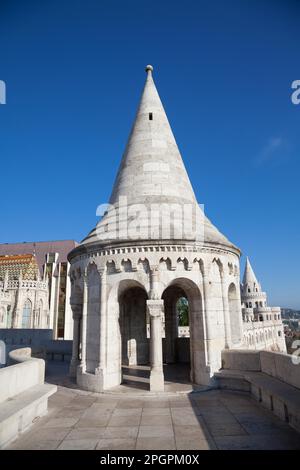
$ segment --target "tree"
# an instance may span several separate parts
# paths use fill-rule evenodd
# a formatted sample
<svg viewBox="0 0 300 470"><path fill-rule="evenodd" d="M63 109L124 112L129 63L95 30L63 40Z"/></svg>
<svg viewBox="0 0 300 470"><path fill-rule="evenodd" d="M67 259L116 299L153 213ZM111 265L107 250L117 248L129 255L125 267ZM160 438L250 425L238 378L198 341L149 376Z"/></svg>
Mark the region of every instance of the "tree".
<svg viewBox="0 0 300 470"><path fill-rule="evenodd" d="M178 318L178 325L181 326L189 326L189 313L188 302L186 298L185 297L181 297L177 302L176 307Z"/></svg>

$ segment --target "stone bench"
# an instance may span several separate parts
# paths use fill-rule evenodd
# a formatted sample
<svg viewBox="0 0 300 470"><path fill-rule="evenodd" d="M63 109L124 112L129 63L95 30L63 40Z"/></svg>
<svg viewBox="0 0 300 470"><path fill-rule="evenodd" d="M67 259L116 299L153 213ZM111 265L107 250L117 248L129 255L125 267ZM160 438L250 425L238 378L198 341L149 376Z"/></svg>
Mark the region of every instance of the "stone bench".
<svg viewBox="0 0 300 470"><path fill-rule="evenodd" d="M57 386L44 383L45 364L43 360L32 358L30 347L13 351L10 354L10 360L18 363L4 368L0 370L0 448L4 448L22 432L26 429L39 417L43 415L47 412L48 402L48 397L57 391Z"/></svg>
<svg viewBox="0 0 300 470"><path fill-rule="evenodd" d="M276 353L262 351L256 354L252 354L247 357L246 353L236 351L236 353L229 351L224 354L225 360L223 365L237 366L241 368L237 369L233 368L222 369L214 375L216 382L218 388L246 392L251 393L254 398L280 418L291 425L295 429L300 433L300 389L294 385L298 383L297 378L298 366L293 369L292 384L285 382L282 378L282 368L277 368L276 373L281 373L280 378L276 377L273 369L269 371L264 364L265 360L279 361L283 362L287 369L292 366L289 365L290 358L285 356L281 357ZM228 355L231 355L229 365ZM289 374L289 380L291 379Z"/></svg>

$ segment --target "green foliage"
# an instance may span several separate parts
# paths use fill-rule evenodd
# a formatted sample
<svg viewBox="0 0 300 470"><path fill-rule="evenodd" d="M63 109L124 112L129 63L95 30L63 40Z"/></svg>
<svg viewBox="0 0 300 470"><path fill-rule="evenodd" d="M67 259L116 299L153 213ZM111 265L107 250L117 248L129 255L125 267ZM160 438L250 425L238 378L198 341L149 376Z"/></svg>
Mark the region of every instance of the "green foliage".
<svg viewBox="0 0 300 470"><path fill-rule="evenodd" d="M179 326L188 326L189 324L189 313L188 302L186 298L182 297L177 301L176 307L178 318L178 322Z"/></svg>

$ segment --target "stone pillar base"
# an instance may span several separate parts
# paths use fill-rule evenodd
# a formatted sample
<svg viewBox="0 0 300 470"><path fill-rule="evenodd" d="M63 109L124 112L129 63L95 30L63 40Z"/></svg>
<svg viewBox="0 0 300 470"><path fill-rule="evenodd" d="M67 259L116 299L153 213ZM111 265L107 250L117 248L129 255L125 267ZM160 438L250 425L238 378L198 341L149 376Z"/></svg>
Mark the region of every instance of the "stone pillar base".
<svg viewBox="0 0 300 470"><path fill-rule="evenodd" d="M69 376L72 377L76 377L78 365L79 363L78 359L77 361L71 361L69 369Z"/></svg>
<svg viewBox="0 0 300 470"><path fill-rule="evenodd" d="M104 388L103 379L103 371L98 369L96 369L95 374L89 373L83 370L82 366L78 366L77 370L77 374L76 381L79 387L85 390L91 391L94 392L103 392Z"/></svg>
<svg viewBox="0 0 300 470"><path fill-rule="evenodd" d="M154 370L152 369L150 373L150 391L159 392L163 392L164 390L164 375L162 370Z"/></svg>

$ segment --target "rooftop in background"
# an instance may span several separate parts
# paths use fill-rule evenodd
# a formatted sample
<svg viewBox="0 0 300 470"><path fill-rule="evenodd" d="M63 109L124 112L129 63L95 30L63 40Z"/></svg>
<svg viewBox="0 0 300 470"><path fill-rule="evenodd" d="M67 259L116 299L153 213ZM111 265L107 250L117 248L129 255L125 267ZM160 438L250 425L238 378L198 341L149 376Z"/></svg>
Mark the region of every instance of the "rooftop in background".
<svg viewBox="0 0 300 470"><path fill-rule="evenodd" d="M41 274L42 272L42 267L46 260L45 257L47 253L58 253L59 255L58 262L67 262L67 256L70 251L78 245L77 241L71 240L58 240L54 241L30 242L16 243L8 244L10 243L0 244L0 256L11 255L29 255L35 254L37 263Z"/></svg>
<svg viewBox="0 0 300 470"><path fill-rule="evenodd" d="M35 256L32 254L24 254L22 255L15 255L11 256L7 255L0 255L0 280L4 281L6 273L8 273L8 280L18 280L21 272L22 272L22 278L25 280L37 280L38 267Z"/></svg>

